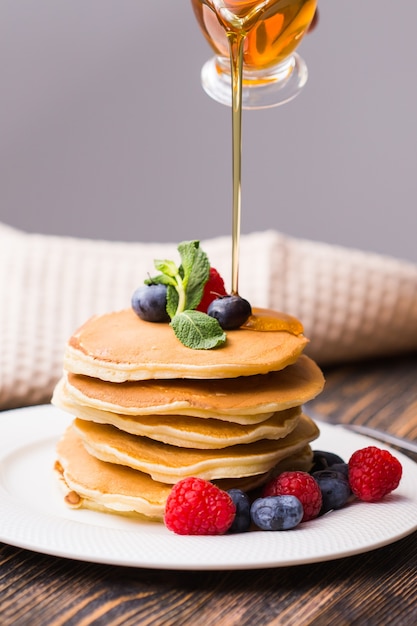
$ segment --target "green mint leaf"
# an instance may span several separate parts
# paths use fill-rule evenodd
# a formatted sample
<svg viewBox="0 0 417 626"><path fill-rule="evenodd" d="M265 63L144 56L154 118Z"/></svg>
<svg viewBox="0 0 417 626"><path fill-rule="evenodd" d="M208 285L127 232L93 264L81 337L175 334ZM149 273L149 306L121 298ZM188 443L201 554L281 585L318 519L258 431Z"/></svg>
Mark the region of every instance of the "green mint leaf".
<svg viewBox="0 0 417 626"><path fill-rule="evenodd" d="M167 289L167 304L166 308L167 312L171 319L175 316L178 308L179 298L178 292L176 288L176 282L174 286L169 285Z"/></svg>
<svg viewBox="0 0 417 626"><path fill-rule="evenodd" d="M187 282L190 275L192 273L196 255L200 248L200 242L196 240L186 242L181 242L178 246L178 251L180 255L184 281Z"/></svg>
<svg viewBox="0 0 417 626"><path fill-rule="evenodd" d="M168 260L155 260L154 263L155 268L161 272L165 275L172 277L175 277L178 273L178 269L175 263L175 262Z"/></svg>
<svg viewBox="0 0 417 626"><path fill-rule="evenodd" d="M185 291L185 298L184 309L195 309L199 304L202 298L204 287L209 277L210 267L210 263L206 254L200 247L199 241L192 241L179 244L178 249L181 259L181 267L183 279L183 284Z"/></svg>
<svg viewBox="0 0 417 626"><path fill-rule="evenodd" d="M204 313L193 310L187 310L175 315L171 321L171 325L177 338L184 346L194 349L202 349L206 350L215 348L225 343L226 339L226 334L220 326L217 320Z"/></svg>
<svg viewBox="0 0 417 626"><path fill-rule="evenodd" d="M155 284L164 284L168 286L171 285L174 287L176 286L176 282L175 279L169 276L162 274L149 278L144 281L144 283L148 285Z"/></svg>
<svg viewBox="0 0 417 626"><path fill-rule="evenodd" d="M201 301L206 283L210 274L210 265L207 255L200 247L200 241L181 242L178 247L181 263L178 267L173 261L158 259L154 261L155 268L162 273L144 280L145 284L163 284L167 286L167 312L171 320L171 325L177 338L186 346L195 349L212 349L224 344L226 340L226 335L216 319L195 310Z"/></svg>

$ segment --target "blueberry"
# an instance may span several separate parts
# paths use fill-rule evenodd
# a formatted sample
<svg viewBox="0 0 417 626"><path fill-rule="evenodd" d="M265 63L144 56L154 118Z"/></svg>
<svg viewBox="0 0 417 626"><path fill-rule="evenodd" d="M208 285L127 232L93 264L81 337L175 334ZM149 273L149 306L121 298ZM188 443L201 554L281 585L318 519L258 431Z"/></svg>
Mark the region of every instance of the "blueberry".
<svg viewBox="0 0 417 626"><path fill-rule="evenodd" d="M230 295L218 298L212 301L208 307L207 314L217 319L221 327L225 330L230 330L238 328L247 320L252 313L251 304L246 300L237 295Z"/></svg>
<svg viewBox="0 0 417 626"><path fill-rule="evenodd" d="M251 506L251 517L254 524L262 530L286 530L294 528L300 523L304 513L303 507L300 501L297 497L290 495L280 495L278 496L269 496L256 499Z"/></svg>
<svg viewBox="0 0 417 626"><path fill-rule="evenodd" d="M250 510L250 503L249 498L246 493L239 489L230 489L228 492L232 499L236 507L236 513L235 518L229 530L232 533L238 533L248 531L251 523Z"/></svg>
<svg viewBox="0 0 417 626"><path fill-rule="evenodd" d="M320 450L315 450L313 454L313 466L309 473L329 468L336 463L344 463L344 460L338 455L334 453Z"/></svg>
<svg viewBox="0 0 417 626"><path fill-rule="evenodd" d="M316 471L312 475L318 484L322 493L322 507L320 513L322 515L328 511L341 508L345 505L351 494L351 490L346 476L342 473L331 469Z"/></svg>
<svg viewBox="0 0 417 626"><path fill-rule="evenodd" d="M136 289L132 296L131 303L132 308L141 319L151 322L169 322L170 320L166 310L167 287L162 284L151 284L149 285L144 285Z"/></svg>
<svg viewBox="0 0 417 626"><path fill-rule="evenodd" d="M349 467L347 463L343 462L341 463L336 463L332 465L329 469L336 471L342 474L348 479L348 477Z"/></svg>

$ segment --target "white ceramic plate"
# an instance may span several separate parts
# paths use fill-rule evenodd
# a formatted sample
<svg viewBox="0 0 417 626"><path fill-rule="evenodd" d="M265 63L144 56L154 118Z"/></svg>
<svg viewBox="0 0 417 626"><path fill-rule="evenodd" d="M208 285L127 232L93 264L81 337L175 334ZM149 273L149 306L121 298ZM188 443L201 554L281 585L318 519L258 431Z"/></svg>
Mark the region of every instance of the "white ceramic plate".
<svg viewBox="0 0 417 626"><path fill-rule="evenodd" d="M301 525L295 530L279 532L262 531L214 537L176 536L159 523L148 523L117 515L69 509L65 505L53 471L55 443L72 418L50 405L0 412L0 541L46 554L91 562L162 569L215 570L277 567L330 560L371 550L398 540L417 529L417 465L405 456L395 452L403 465L403 477L399 488L380 503L371 504L355 502L340 510ZM354 450L376 442L369 439L320 422L321 435L313 447L335 452L347 459Z"/></svg>

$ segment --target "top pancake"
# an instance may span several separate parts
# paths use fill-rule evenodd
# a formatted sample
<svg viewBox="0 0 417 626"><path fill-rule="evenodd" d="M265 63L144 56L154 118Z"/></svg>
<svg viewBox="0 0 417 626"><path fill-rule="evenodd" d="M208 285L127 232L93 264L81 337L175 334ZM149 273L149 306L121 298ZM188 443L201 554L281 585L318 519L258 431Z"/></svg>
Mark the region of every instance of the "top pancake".
<svg viewBox="0 0 417 626"><path fill-rule="evenodd" d="M239 329L227 332L227 342L220 348L209 350L196 350L185 347L176 337L170 324L144 322L130 309L93 317L80 327L69 340L64 359L64 366L67 371L113 382L133 381L150 379L195 378L213 379L257 375L280 370L295 362L308 342L304 335L295 335L285 331L271 331L263 332Z"/></svg>

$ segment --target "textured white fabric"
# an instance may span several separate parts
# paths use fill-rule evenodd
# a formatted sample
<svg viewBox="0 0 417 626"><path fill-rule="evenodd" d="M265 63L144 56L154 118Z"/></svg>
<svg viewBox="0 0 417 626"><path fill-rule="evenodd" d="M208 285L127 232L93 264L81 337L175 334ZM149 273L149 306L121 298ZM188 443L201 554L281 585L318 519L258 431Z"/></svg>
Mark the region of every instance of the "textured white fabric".
<svg viewBox="0 0 417 626"><path fill-rule="evenodd" d="M92 314L129 307L131 294L148 273L154 273L153 260L157 258L178 259L177 244L111 242L28 234L0 224L0 408L9 408L48 401L54 385L62 372L62 360L65 343L72 332ZM303 322L306 334L311 340L307 352L322 365L366 357L391 354L417 349L417 266L382 256L324 244L290 238L273 231L241 236L239 292L255 306L270 307L293 314ZM202 247L230 287L231 245L229 236L203 241Z"/></svg>
<svg viewBox="0 0 417 626"><path fill-rule="evenodd" d="M301 319L311 343L306 351L322 365L379 356L387 356L411 351L417 349L417 265L381 255L330 245L280 236L272 248L270 286L270 307L292 313Z"/></svg>

